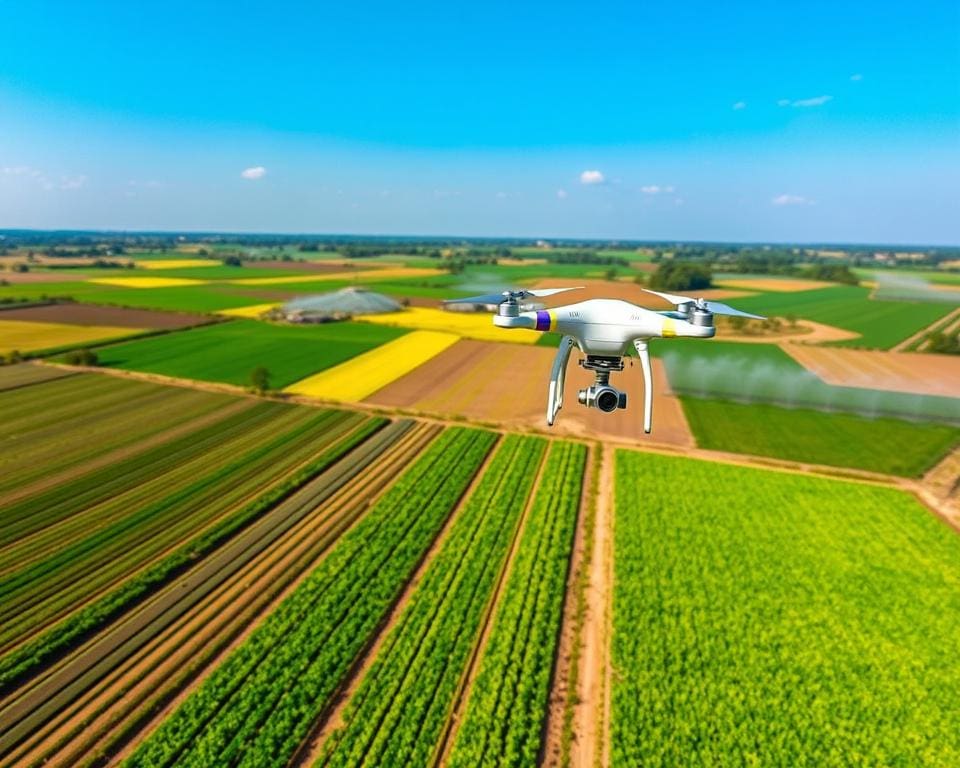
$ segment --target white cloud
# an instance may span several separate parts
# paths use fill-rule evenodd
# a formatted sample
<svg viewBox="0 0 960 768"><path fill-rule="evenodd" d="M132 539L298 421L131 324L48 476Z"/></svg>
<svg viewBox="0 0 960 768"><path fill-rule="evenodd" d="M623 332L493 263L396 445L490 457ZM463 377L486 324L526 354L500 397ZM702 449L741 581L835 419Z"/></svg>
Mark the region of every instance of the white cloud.
<svg viewBox="0 0 960 768"><path fill-rule="evenodd" d="M59 189L64 190L73 190L81 188L86 182L86 176L80 175L79 176L69 177L61 177L59 185Z"/></svg>
<svg viewBox="0 0 960 768"><path fill-rule="evenodd" d="M86 184L87 177L83 175L69 176L60 175L59 179L48 175L45 171L28 166L7 166L0 169L0 173L6 176L20 177L32 180L46 191L58 190L77 190Z"/></svg>
<svg viewBox="0 0 960 768"><path fill-rule="evenodd" d="M746 108L746 102L742 101L738 101L732 105L732 109L735 110L742 110Z"/></svg>
<svg viewBox="0 0 960 768"><path fill-rule="evenodd" d="M248 180L257 180L263 178L267 172L266 168L262 166L256 166L245 169L240 173L241 177Z"/></svg>
<svg viewBox="0 0 960 768"><path fill-rule="evenodd" d="M776 195L771 201L773 205L781 206L794 205L803 205L810 204L813 202L802 196L783 193L785 194Z"/></svg>
<svg viewBox="0 0 960 768"><path fill-rule="evenodd" d="M663 191L668 194L673 193L676 189L672 186L667 186L663 188Z"/></svg>
<svg viewBox="0 0 960 768"><path fill-rule="evenodd" d="M859 82L863 79L863 75L859 73L857 73L850 76L850 80L855 82Z"/></svg>
<svg viewBox="0 0 960 768"><path fill-rule="evenodd" d="M641 187L641 190L644 194L653 195L657 194L661 192L661 187L657 185L647 185Z"/></svg>
<svg viewBox="0 0 960 768"><path fill-rule="evenodd" d="M605 181L605 176L600 170L585 170L580 175L580 180L582 184L591 185L603 184Z"/></svg>
<svg viewBox="0 0 960 768"><path fill-rule="evenodd" d="M778 100L777 105L781 107L790 106L800 108L805 108L821 106L834 98L828 94L820 96L792 101L788 99L782 99Z"/></svg>
<svg viewBox="0 0 960 768"><path fill-rule="evenodd" d="M568 195L567 191L564 189L558 189L556 193L557 198L561 199L565 199L569 196Z"/></svg>

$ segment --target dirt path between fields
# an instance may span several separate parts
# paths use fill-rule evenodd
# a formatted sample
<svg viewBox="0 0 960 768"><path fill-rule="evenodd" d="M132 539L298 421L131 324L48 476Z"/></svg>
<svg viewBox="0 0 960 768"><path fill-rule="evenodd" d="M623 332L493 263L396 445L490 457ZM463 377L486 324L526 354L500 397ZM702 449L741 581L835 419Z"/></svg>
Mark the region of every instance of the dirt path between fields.
<svg viewBox="0 0 960 768"><path fill-rule="evenodd" d="M499 576L480 623L481 630L465 669L446 723L435 750L434 755L433 768L444 765L455 742L457 731L465 713L468 700L468 692L472 687L478 673L482 657L492 631L496 610L509 577L528 517L532 508L540 486L550 448L549 445L543 455L523 511L514 530L510 548L502 566Z"/></svg>
<svg viewBox="0 0 960 768"><path fill-rule="evenodd" d="M610 696L611 674L609 650L612 592L612 528L614 476L613 448L604 445L597 448L602 451L596 500L594 537L586 588L587 594L583 633L584 646L580 662L580 694L578 703L574 710L574 739L571 749L571 765L575 768L585 768L597 765L609 765Z"/></svg>
<svg viewBox="0 0 960 768"><path fill-rule="evenodd" d="M584 653L584 636L585 618L589 603L587 592L589 572L593 562L593 546L595 539L596 504L599 480L596 464L600 449L599 445L590 445L588 449L573 547L565 593L560 636L550 696L541 764L552 766L570 765L573 740L580 738L574 718L577 706L582 699L582 664Z"/></svg>
<svg viewBox="0 0 960 768"><path fill-rule="evenodd" d="M925 327L890 349L891 352L903 352L915 342L921 339L942 325L946 328L949 328L955 320L960 320L960 306L946 316Z"/></svg>
<svg viewBox="0 0 960 768"><path fill-rule="evenodd" d="M493 446L426 553L383 623L375 632L372 644L360 654L351 669L345 677L340 689L333 698L331 708L317 720L312 730L288 765L311 766L319 757L325 743L334 732L345 724L343 718L344 712L379 654L385 642L409 604L411 598L437 554L449 538L450 530L458 518L463 507L471 497L497 452L503 447L500 440Z"/></svg>

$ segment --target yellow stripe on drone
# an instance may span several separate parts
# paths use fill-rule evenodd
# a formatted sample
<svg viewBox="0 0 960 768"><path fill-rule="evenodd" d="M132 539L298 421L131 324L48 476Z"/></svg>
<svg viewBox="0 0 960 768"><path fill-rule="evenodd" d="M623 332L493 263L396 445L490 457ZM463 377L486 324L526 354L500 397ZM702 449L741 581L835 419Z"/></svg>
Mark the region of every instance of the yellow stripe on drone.
<svg viewBox="0 0 960 768"><path fill-rule="evenodd" d="M677 337L675 320L664 316L662 328L662 337L667 338Z"/></svg>
<svg viewBox="0 0 960 768"><path fill-rule="evenodd" d="M551 331L555 331L557 326L557 316L553 311L548 311L548 315L550 320L549 329Z"/></svg>

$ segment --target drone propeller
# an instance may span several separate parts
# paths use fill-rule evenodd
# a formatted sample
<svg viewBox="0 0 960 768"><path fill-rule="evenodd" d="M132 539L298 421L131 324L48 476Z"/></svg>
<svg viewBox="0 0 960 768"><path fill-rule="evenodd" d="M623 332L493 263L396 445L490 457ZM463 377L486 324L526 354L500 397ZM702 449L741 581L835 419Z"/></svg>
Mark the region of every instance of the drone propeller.
<svg viewBox="0 0 960 768"><path fill-rule="evenodd" d="M507 301L516 301L531 297L545 297L571 290L582 289L582 286L557 288L508 290L502 292L450 300L444 300L444 304L460 303L483 304L500 304Z"/></svg>
<svg viewBox="0 0 960 768"><path fill-rule="evenodd" d="M699 309L708 311L714 314L744 317L746 318L764 320L765 317L741 311L721 302L709 301L701 298L697 299L666 293L655 291L648 289L641 289L647 292L656 295L673 304L679 307L683 305L691 304L695 306Z"/></svg>

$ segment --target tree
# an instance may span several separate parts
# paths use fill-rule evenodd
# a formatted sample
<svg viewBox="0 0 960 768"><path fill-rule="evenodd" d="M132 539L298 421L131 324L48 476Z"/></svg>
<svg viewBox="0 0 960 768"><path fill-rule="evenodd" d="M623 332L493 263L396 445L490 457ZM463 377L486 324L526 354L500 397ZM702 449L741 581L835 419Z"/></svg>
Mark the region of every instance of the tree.
<svg viewBox="0 0 960 768"><path fill-rule="evenodd" d="M252 388L259 394L263 394L270 389L270 380L271 376L267 368L263 366L258 366L250 373L250 380Z"/></svg>
<svg viewBox="0 0 960 768"><path fill-rule="evenodd" d="M92 367L98 365L98 358L95 352L85 348L68 352L65 356L65 362L71 365L75 365Z"/></svg>
<svg viewBox="0 0 960 768"><path fill-rule="evenodd" d="M614 268L610 268L605 271L604 276L605 280L610 281L615 281L617 278L617 270Z"/></svg>
<svg viewBox="0 0 960 768"><path fill-rule="evenodd" d="M237 255L229 255L224 258L223 262L225 266L242 267L243 265L241 258Z"/></svg>
<svg viewBox="0 0 960 768"><path fill-rule="evenodd" d="M670 260L661 263L651 277L649 283L651 288L669 291L686 291L709 288L712 282L712 275L710 270L707 266L689 262Z"/></svg>

